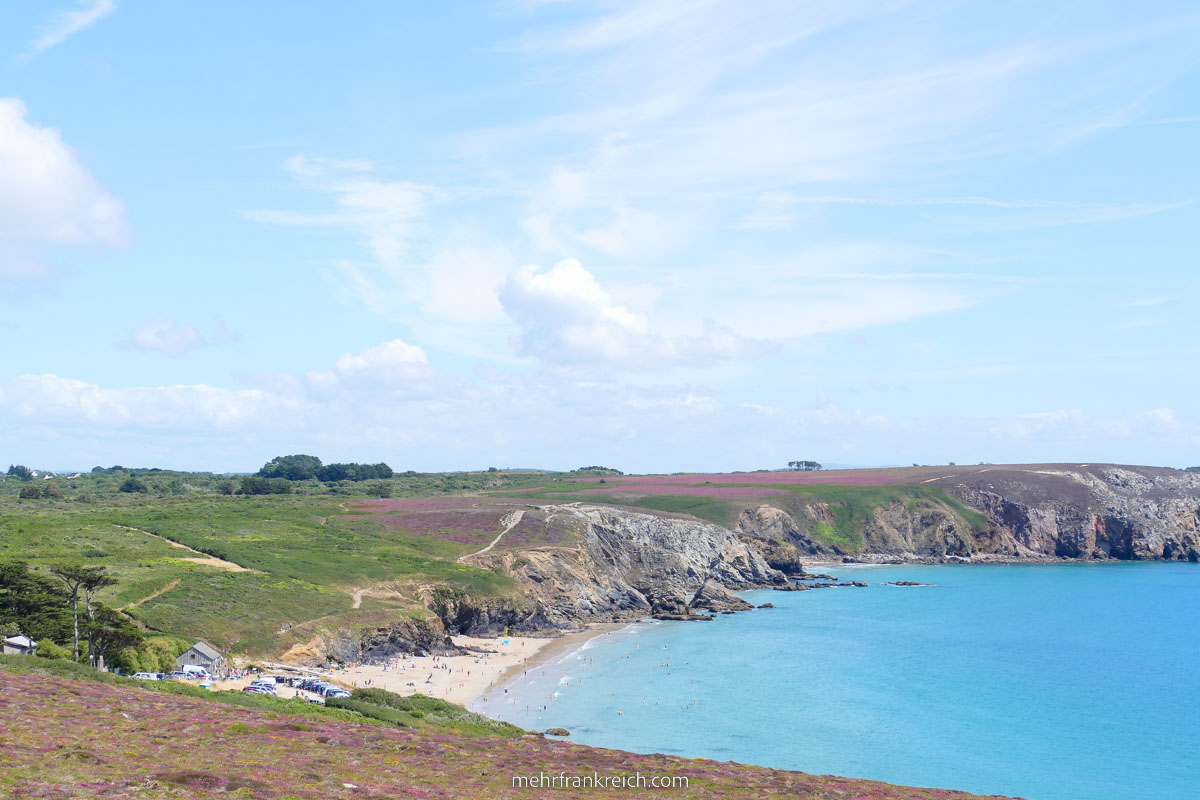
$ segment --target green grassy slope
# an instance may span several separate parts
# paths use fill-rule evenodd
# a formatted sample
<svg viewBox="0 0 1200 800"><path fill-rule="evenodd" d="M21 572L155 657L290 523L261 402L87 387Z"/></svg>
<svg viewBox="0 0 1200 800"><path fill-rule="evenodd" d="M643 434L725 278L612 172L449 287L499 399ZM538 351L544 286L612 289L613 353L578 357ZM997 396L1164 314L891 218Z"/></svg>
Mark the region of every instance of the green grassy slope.
<svg viewBox="0 0 1200 800"><path fill-rule="evenodd" d="M331 626L378 619L377 611L387 607L416 608L415 600L372 598L352 610L352 589L386 582L406 586L423 583L444 584L478 595L510 595L518 591L513 581L503 574L456 563L457 556L476 548L444 538L381 524L366 514L353 513L347 499L324 495L229 496L194 488L184 495L124 495L103 486L105 475L64 499L18 500L13 491L0 492L0 560L21 560L44 572L51 564L72 561L108 568L120 583L100 593L99 601L124 609L151 629L208 640L224 649L262 654L284 650L294 640L279 634L307 621L326 620ZM232 572L202 562L208 554L249 570Z"/></svg>

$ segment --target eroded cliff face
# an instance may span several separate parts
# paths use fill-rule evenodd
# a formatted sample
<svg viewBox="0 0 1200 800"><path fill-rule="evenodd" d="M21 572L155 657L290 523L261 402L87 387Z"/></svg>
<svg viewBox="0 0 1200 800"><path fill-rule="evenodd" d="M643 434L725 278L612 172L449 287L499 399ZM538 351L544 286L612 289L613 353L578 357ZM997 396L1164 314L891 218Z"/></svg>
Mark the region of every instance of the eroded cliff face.
<svg viewBox="0 0 1200 800"><path fill-rule="evenodd" d="M983 512L1007 535L1010 547L1023 557L1056 557L1076 559L1167 560L1200 561L1200 475L1159 468L1094 465L1071 467L1056 465L1036 470L1005 468L980 473L967 480L942 479L946 489Z"/></svg>
<svg viewBox="0 0 1200 800"><path fill-rule="evenodd" d="M428 586L422 597L451 633L478 634L572 628L586 622L627 621L654 615L665 619L704 619L707 614L745 607L719 589L801 588L786 577L804 575L804 564L819 560L880 561L977 561L1073 559L1167 559L1200 561L1200 476L1167 469L1105 465L1034 465L930 469L901 492L841 492L842 502L789 500L783 507L765 503L742 509L731 529L685 516L579 504L526 506L524 522L512 535L527 537L470 557L472 566L505 571L522 587L520 597L481 598ZM911 491L917 485L944 491Z"/></svg>
<svg viewBox="0 0 1200 800"><path fill-rule="evenodd" d="M695 519L601 507L571 505L544 507L540 510L574 517L578 534L573 544L506 550L501 546L471 562L481 568L501 568L521 584L525 599L504 604L460 595L431 596L429 604L451 632L469 634L495 633L504 630L531 630L574 627L586 622L627 621L687 606L707 580L730 589L787 587L787 577L767 564L761 555L725 528Z"/></svg>
<svg viewBox="0 0 1200 800"><path fill-rule="evenodd" d="M984 525L946 504L905 504L897 501L875 507L854 532L858 537L833 536L829 508L824 504L801 505L786 511L766 504L741 511L735 527L741 539L759 551L771 566L792 573L806 559L885 560L1032 560L1043 559L1200 560L1200 475L1158 468L1105 465L1039 465L1030 467L984 467L961 469L922 482L945 490L983 517Z"/></svg>

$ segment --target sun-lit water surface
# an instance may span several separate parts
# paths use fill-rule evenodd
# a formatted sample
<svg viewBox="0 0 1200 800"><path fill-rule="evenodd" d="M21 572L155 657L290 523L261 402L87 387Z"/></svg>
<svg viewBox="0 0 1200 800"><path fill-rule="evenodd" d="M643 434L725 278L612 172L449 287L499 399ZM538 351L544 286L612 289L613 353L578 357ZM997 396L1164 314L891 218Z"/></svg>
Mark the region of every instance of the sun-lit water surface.
<svg viewBox="0 0 1200 800"><path fill-rule="evenodd" d="M566 727L576 742L643 752L664 752L912 784L1057 800L1192 800L1200 792L1200 564L1156 564L837 567L827 571L871 583L869 588L839 588L790 593L761 591L743 593L748 600L777 606L702 622L639 623L568 652L474 706L528 728ZM907 579L936 584L932 587L884 587L881 582Z"/></svg>

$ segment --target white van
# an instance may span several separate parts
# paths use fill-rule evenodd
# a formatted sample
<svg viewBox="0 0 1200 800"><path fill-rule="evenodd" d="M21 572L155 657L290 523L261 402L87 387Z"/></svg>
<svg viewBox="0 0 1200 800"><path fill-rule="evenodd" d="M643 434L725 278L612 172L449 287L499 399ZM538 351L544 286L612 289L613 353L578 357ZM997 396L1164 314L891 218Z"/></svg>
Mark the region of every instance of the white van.
<svg viewBox="0 0 1200 800"><path fill-rule="evenodd" d="M182 670L189 679L196 678L206 680L210 677L205 668L195 665L183 665Z"/></svg>

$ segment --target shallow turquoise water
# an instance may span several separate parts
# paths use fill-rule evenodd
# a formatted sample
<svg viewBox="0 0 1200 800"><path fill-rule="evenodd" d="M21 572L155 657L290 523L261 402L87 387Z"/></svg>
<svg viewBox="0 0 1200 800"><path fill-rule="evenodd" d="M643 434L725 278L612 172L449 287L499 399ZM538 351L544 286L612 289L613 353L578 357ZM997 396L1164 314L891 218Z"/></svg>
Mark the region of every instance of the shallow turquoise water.
<svg viewBox="0 0 1200 800"><path fill-rule="evenodd" d="M642 623L594 640L518 680L476 707L529 728L566 727L576 742L637 751L672 753L903 783L1054 800L1192 800L1200 797L1200 564L846 567L830 570L842 577L868 581L871 587L792 592L744 592L753 603L772 602L777 608L723 616L706 623ZM883 587L880 582L906 579L938 584L933 587Z"/></svg>

